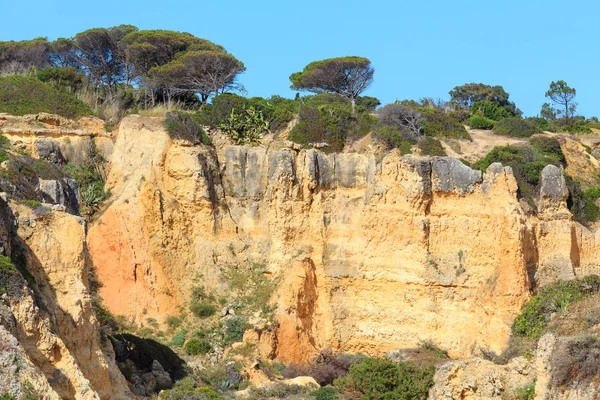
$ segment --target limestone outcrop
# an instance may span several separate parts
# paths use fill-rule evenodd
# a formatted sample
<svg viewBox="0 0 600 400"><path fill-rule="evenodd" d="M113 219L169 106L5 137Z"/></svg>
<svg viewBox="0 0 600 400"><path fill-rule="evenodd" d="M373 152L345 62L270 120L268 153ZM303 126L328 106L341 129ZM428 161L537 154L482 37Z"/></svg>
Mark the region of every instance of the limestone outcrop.
<svg viewBox="0 0 600 400"><path fill-rule="evenodd" d="M381 354L429 339L455 356L475 354L482 348L499 352L505 347L511 323L536 285L563 276L597 273L597 235L571 220L564 191L555 189L556 171L546 169L542 181L547 182L539 215L526 215L517 199L517 186L510 168L493 163L484 174L472 170L453 158L421 158L390 153L380 163L368 154L326 154L317 150L300 150L278 146L185 146L172 142L158 120L133 116L122 121L115 143L108 182L115 200L89 231L88 239L91 255L103 284L102 295L111 312L142 320L142 310L162 322L166 315L175 315L189 297L192 276L202 276L204 285L225 294L228 288L220 272L224 266L256 262L266 263L268 275L281 279L274 300L278 325L273 353L282 361L305 361L327 346L337 351Z"/></svg>
<svg viewBox="0 0 600 400"><path fill-rule="evenodd" d="M13 205L14 214L3 202L2 222L6 230L6 235L2 237L6 254L12 254L13 260L19 260L20 268L28 274L28 284L18 275L14 276L0 303L0 335L7 340L8 346L0 351L0 359L12 359L12 364L4 362L9 370L16 368L18 373L10 378L12 382L2 382L1 392L19 396L24 390L31 390L44 398L97 399L132 398L127 383L116 367L110 344L107 339L101 337L90 296L87 273L90 261L85 244L85 224L83 219L64 212L41 208L34 211L25 206Z"/></svg>

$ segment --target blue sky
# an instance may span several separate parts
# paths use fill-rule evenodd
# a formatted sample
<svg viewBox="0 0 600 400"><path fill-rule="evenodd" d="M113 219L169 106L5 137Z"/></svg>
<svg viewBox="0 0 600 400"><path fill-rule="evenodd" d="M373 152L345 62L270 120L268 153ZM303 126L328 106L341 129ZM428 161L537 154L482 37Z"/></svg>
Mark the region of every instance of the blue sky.
<svg viewBox="0 0 600 400"><path fill-rule="evenodd" d="M142 29L169 29L188 32L220 44L245 63L247 70L240 78L250 96L268 96L275 94L291 97L295 94L289 88L289 75L314 60L345 55L358 55L370 58L376 71L374 83L365 94L375 96L385 103L399 99L429 97L448 99L447 91L468 81L503 85L520 108L528 115L536 115L545 99L544 94L552 80L563 79L576 88L580 114L600 116L598 96L600 92L600 54L598 50L600 2L591 0L558 1L554 0L499 0L494 2L477 0L381 1L328 0L276 1L174 1L105 0L98 2L38 0L21 1L2 0L2 22L0 26L0 40L19 40L42 36L50 38L69 37L90 27L105 27L126 23L135 25Z"/></svg>

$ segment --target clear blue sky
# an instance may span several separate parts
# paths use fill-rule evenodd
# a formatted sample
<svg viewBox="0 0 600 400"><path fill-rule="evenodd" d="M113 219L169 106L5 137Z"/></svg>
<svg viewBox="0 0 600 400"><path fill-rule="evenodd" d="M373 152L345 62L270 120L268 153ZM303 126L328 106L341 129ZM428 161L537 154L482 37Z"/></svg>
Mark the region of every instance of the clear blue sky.
<svg viewBox="0 0 600 400"><path fill-rule="evenodd" d="M220 44L245 63L247 70L240 78L250 96L268 96L274 93L290 97L295 94L289 88L289 75L314 60L345 55L358 55L370 58L376 71L374 83L365 94L375 96L385 104L396 99L430 97L448 99L447 92L456 85L471 82L503 85L520 108L528 115L536 115L545 99L544 94L552 80L563 79L576 88L580 114L600 116L600 81L599 22L600 3L596 0L498 0L493 2L477 0L427 0L365 1L343 0L195 1L105 0L92 2L45 0L2 0L2 22L0 26L0 40L19 40L45 36L49 38L68 37L91 27L106 27L125 23L135 25L142 29L169 29L188 32Z"/></svg>

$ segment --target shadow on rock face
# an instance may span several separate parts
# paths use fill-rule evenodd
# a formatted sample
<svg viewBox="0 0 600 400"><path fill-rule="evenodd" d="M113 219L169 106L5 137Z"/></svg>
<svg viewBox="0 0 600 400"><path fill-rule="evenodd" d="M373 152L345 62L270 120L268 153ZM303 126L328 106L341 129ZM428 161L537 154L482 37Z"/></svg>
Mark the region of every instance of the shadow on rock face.
<svg viewBox="0 0 600 400"><path fill-rule="evenodd" d="M119 334L112 337L111 340L119 369L138 395L147 396L157 393L161 390L170 389L176 381L186 376L185 363L175 352L168 347L152 339L142 338L129 334Z"/></svg>

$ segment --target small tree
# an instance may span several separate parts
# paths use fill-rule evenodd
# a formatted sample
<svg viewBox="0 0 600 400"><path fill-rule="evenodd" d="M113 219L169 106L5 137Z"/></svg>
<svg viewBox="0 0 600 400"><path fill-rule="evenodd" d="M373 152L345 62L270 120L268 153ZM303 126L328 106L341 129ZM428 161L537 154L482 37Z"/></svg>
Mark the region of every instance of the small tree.
<svg viewBox="0 0 600 400"><path fill-rule="evenodd" d="M423 136L422 128L423 118L421 113L414 109L404 106L399 103L393 103L383 107L378 111L379 117L378 126L394 126L402 136L411 141L418 142Z"/></svg>
<svg viewBox="0 0 600 400"><path fill-rule="evenodd" d="M556 110L556 115L563 115L567 124L570 122L570 118L574 115L578 104L574 100L576 94L576 90L568 86L566 82L562 80L551 82L549 90L545 93L545 97L549 98L554 103L561 108Z"/></svg>
<svg viewBox="0 0 600 400"><path fill-rule="evenodd" d="M338 94L346 97L351 100L353 113L356 103L357 97L369 87L373 80L374 70L369 59L361 57L351 56L346 57L332 58L313 62L309 64L300 72L293 73L290 77L292 83L291 88L294 90L305 90L310 92L319 93L325 92Z"/></svg>
<svg viewBox="0 0 600 400"><path fill-rule="evenodd" d="M504 108L509 113L513 116L519 116L523 113L516 106L514 102L509 101L509 93L506 92L502 86L492 86L481 83L470 83L454 87L449 93L451 99L450 103L457 105L462 108L470 109L475 104L479 102L486 101L493 102Z"/></svg>

